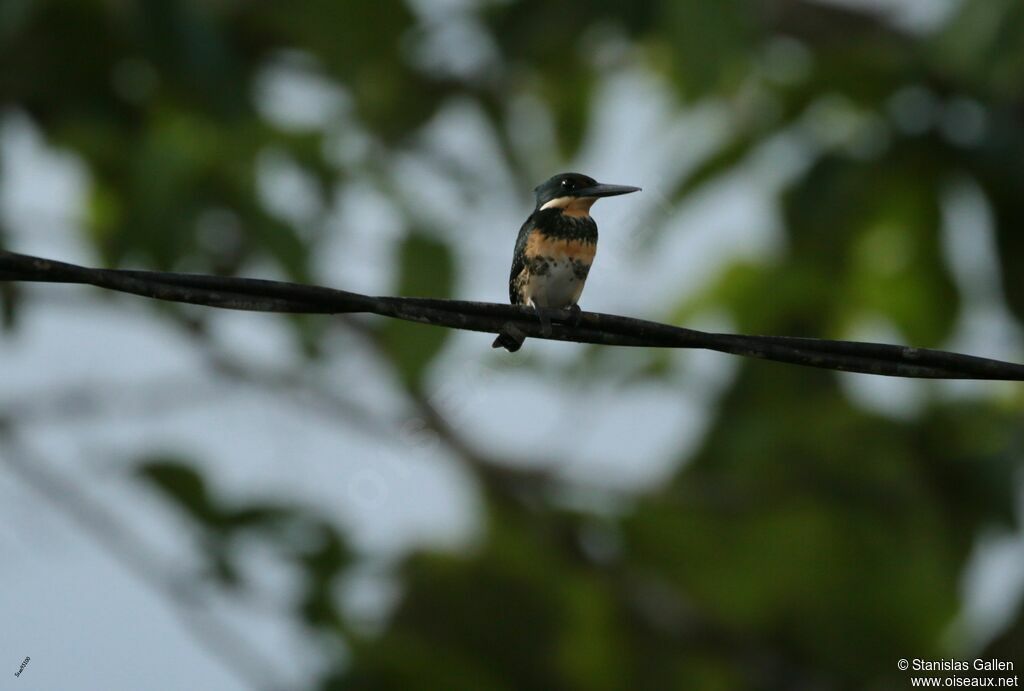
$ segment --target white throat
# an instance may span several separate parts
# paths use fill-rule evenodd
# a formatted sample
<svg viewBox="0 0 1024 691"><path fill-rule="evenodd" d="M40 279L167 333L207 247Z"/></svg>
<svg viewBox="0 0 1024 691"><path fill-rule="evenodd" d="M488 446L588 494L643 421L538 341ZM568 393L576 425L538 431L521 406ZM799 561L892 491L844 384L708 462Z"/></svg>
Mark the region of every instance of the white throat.
<svg viewBox="0 0 1024 691"><path fill-rule="evenodd" d="M562 209L565 214L576 216L588 216L590 209L597 199L597 197L582 197L564 196L555 198L542 205L540 210L544 210L554 208Z"/></svg>

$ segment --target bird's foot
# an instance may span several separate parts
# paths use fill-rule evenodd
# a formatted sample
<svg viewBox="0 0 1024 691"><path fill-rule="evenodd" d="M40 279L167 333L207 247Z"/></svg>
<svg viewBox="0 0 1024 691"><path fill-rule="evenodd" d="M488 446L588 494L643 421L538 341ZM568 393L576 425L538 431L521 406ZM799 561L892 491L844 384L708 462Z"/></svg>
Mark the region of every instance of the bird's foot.
<svg viewBox="0 0 1024 691"><path fill-rule="evenodd" d="M504 348L509 352L515 352L520 349L526 337L519 328L514 324L506 324L495 340L492 345L493 348Z"/></svg>
<svg viewBox="0 0 1024 691"><path fill-rule="evenodd" d="M568 309L569 317L565 322L574 328L579 326L581 319L582 311L578 304L574 303Z"/></svg>

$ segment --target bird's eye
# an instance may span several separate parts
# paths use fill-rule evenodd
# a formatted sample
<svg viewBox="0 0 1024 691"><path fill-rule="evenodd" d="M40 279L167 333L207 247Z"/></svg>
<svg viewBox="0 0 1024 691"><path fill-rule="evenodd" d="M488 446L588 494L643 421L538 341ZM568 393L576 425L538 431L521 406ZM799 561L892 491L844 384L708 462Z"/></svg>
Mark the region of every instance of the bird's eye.
<svg viewBox="0 0 1024 691"><path fill-rule="evenodd" d="M565 179L561 181L561 187L566 190L570 190L574 188L574 184L570 179Z"/></svg>

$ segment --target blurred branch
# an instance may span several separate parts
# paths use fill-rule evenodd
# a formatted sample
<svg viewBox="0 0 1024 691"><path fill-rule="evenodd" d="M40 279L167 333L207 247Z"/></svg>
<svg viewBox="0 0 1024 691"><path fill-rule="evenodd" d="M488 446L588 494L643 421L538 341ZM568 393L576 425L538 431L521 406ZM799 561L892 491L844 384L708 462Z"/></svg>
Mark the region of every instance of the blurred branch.
<svg viewBox="0 0 1024 691"><path fill-rule="evenodd" d="M790 35L813 44L819 45L840 39L849 41L852 36L861 39L866 37L885 38L898 41L907 41L910 37L891 22L886 21L879 15L862 9L805 0L768 0L759 8L766 28L774 32Z"/></svg>
<svg viewBox="0 0 1024 691"><path fill-rule="evenodd" d="M486 489L490 490L494 499L523 501L553 487L556 479L549 471L531 467L522 459L483 451L459 434L457 429L428 397L419 392L409 392L413 414L403 419L385 420L344 397L334 388L324 385L317 379L304 376L301 371L273 370L263 367L250 367L206 346L206 356L213 372L227 379L258 387L270 392L291 391L299 395L314 413L326 416L332 422L345 421L360 431L388 441L402 443L402 434L396 435L403 427L430 430L455 458L474 470ZM379 344L372 333L361 325L349 324L357 333L379 352ZM409 438L403 443L416 443Z"/></svg>
<svg viewBox="0 0 1024 691"><path fill-rule="evenodd" d="M485 488L490 491L493 499L502 502L510 500L522 503L555 486L557 479L550 470L532 467L524 459L497 455L491 450L485 451L462 435L432 398L418 390L409 390L408 395L416 417L406 422L419 422L432 431L454 456L476 471ZM389 359L381 344L378 334L362 325L350 320L348 324L374 351L386 363ZM328 391L321 395L331 395Z"/></svg>
<svg viewBox="0 0 1024 691"><path fill-rule="evenodd" d="M122 420L136 416L143 417L184 409L195 410L199 405L221 401L223 393L206 378L190 378L179 375L163 375L144 381L105 382L89 381L47 389L39 388L8 392L0 401L0 420L23 428L30 425L49 425L81 422L108 415Z"/></svg>
<svg viewBox="0 0 1024 691"><path fill-rule="evenodd" d="M697 348L818 368L901 377L1024 381L1024 365L929 349L870 343L806 338L709 333L648 321L601 313L583 312L577 326L556 322L546 335L532 308L493 303L401 297L377 297L328 288L267 280L160 272L88 268L0 250L0 280L86 284L160 300L250 311L317 314L368 313L449 328L497 333L513 325L527 337L604 345L674 348ZM560 321L570 318L567 311Z"/></svg>
<svg viewBox="0 0 1024 691"><path fill-rule="evenodd" d="M128 571L163 597L177 615L184 628L201 649L215 658L246 687L260 689L284 689L282 678L265 659L263 655L213 612L184 574L180 575L123 524L115 514L80 490L76 485L53 470L19 441L9 420L0 417L0 463L7 467L13 476L29 487L58 511L65 514L75 526L86 533Z"/></svg>

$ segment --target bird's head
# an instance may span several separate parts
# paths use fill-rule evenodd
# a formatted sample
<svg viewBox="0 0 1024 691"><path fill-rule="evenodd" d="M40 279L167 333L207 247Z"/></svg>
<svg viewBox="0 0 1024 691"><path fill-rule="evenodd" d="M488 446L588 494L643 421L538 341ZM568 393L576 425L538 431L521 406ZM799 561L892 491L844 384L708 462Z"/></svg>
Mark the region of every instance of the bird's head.
<svg viewBox="0 0 1024 691"><path fill-rule="evenodd" d="M590 177L577 173L562 173L552 177L535 188L536 200L536 208L540 210L554 208L561 209L564 214L583 216L587 216L592 205L598 198L640 191L639 187L606 184L600 183Z"/></svg>

